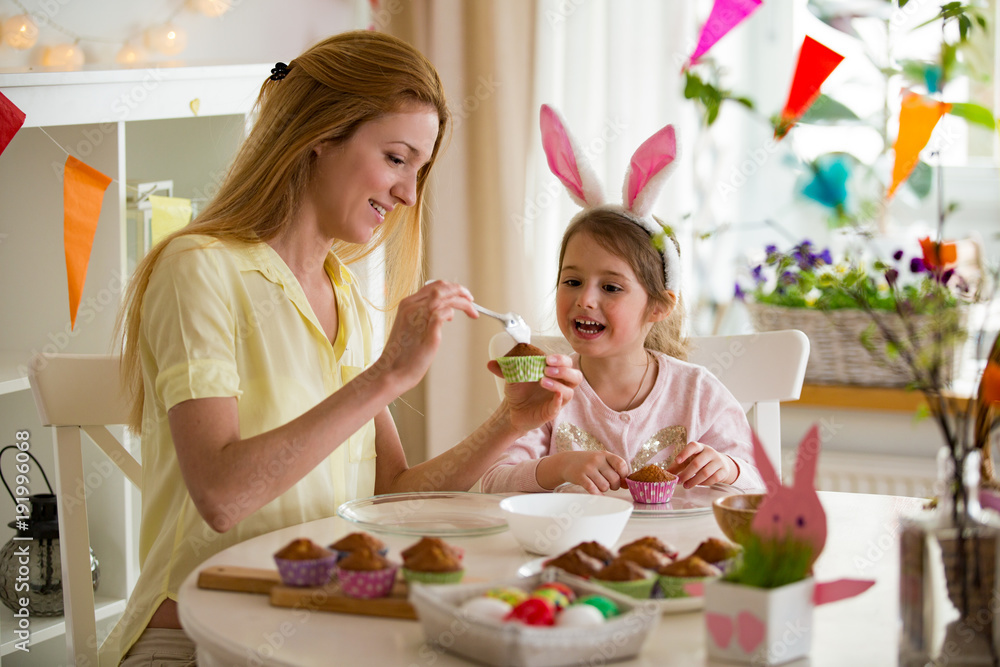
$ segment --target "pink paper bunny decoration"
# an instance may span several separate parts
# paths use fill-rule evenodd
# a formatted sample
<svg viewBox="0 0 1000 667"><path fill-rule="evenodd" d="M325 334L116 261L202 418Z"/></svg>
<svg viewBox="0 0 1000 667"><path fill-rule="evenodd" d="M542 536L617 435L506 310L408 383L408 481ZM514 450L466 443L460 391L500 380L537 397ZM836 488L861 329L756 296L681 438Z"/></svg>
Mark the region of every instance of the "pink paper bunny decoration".
<svg viewBox="0 0 1000 667"><path fill-rule="evenodd" d="M754 433L753 442L755 461L767 488L767 494L759 506L750 529L762 537L783 537L789 535L813 545L813 558L818 557L825 545L827 533L826 516L814 486L815 476L821 442L818 431L818 425L814 425L800 443L795 466L793 486L789 487L783 485L761 444Z"/></svg>
<svg viewBox="0 0 1000 667"><path fill-rule="evenodd" d="M596 174L577 143L569 133L558 113L551 106L543 105L539 116L543 146L550 169L565 186L571 198L585 210L601 207L618 212L642 227L652 236L663 235L664 229L652 216L652 207L667 178L675 166L678 152L675 130L672 125L667 125L645 141L633 154L624 180L622 205L606 204L603 189ZM666 289L676 292L680 290L680 263L676 248L670 240L663 242L664 273Z"/></svg>

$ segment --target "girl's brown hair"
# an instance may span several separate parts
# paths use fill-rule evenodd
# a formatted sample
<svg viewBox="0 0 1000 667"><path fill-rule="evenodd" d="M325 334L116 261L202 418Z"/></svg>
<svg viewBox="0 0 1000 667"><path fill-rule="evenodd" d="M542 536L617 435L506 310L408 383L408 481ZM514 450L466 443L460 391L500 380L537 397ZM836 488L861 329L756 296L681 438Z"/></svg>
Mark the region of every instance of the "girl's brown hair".
<svg viewBox="0 0 1000 667"><path fill-rule="evenodd" d="M433 108L439 117L439 130L430 159L418 172L415 206L396 206L366 245L335 242L333 250L346 265L358 261L384 245L388 309L394 310L400 300L419 286L422 267L422 230L421 209L428 175L435 161L449 120L443 86L433 65L410 45L396 38L374 31L355 31L336 35L320 42L290 62L287 76L281 80L264 80L255 107L255 121L247 139L242 144L218 192L195 221L161 241L140 261L130 282L118 321L118 330L122 335L124 381L133 400L129 426L140 432L144 397L139 351L141 305L152 271L165 246L175 237L196 233L230 241L248 243L265 242L275 237L291 219L313 173L315 154L312 148L322 141L344 142L364 123L417 104Z"/></svg>
<svg viewBox="0 0 1000 667"><path fill-rule="evenodd" d="M559 265L561 269L569 240L578 233L587 234L606 250L629 264L648 295L650 308L656 303L673 307L671 314L663 320L654 323L644 342L646 348L658 351L679 359L686 360L690 341L683 336L684 309L679 295L666 290L665 283L663 257L653 244L648 232L625 216L612 210L596 208L582 213L572 222L563 235L559 256ZM675 237L667 235L671 242L680 250Z"/></svg>

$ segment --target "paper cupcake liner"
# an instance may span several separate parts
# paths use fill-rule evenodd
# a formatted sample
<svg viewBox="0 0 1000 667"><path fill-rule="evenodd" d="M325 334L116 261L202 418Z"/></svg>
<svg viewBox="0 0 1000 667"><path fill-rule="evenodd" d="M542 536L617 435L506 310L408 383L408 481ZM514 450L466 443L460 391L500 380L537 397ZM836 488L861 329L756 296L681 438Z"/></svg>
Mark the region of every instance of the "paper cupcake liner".
<svg viewBox="0 0 1000 667"><path fill-rule="evenodd" d="M656 577L651 576L645 579L630 581L608 581L591 578L592 582L622 594L635 598L644 600L650 598L652 593L653 588L657 581Z"/></svg>
<svg viewBox="0 0 1000 667"><path fill-rule="evenodd" d="M546 356L522 356L520 357L499 357L497 361L501 368L502 373L507 383L530 382L541 380L544 375L545 362Z"/></svg>
<svg viewBox="0 0 1000 667"><path fill-rule="evenodd" d="M367 599L385 597L390 593L394 585L398 566L391 567L379 570L349 570L338 568L337 573L341 588L344 594L350 597Z"/></svg>
<svg viewBox="0 0 1000 667"><path fill-rule="evenodd" d="M672 480L661 482L639 482L626 478L626 483L634 501L638 503L647 504L663 504L671 500L677 481L676 478Z"/></svg>
<svg viewBox="0 0 1000 667"><path fill-rule="evenodd" d="M685 589L685 585L700 582L704 582L719 577L676 577L665 575L659 575L657 581L660 592L664 598L688 598L692 597Z"/></svg>
<svg viewBox="0 0 1000 667"><path fill-rule="evenodd" d="M332 574L336 568L337 555L333 553L328 556L318 559L297 560L274 557L282 583L286 586L297 587L311 587L322 586L330 582Z"/></svg>
<svg viewBox="0 0 1000 667"><path fill-rule="evenodd" d="M409 582L418 582L428 584L451 584L460 582L464 575L464 569L451 572L424 572L411 570L404 567L402 571L404 579Z"/></svg>

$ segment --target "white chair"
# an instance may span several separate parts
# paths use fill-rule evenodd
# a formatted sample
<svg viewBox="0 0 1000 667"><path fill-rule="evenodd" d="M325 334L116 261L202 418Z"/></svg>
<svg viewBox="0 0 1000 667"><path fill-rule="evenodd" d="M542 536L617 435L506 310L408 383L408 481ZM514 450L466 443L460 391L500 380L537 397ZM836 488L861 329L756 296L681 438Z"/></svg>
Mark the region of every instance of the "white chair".
<svg viewBox="0 0 1000 667"><path fill-rule="evenodd" d="M779 475L781 470L780 402L797 400L800 395L809 354L809 341L805 334L797 330L780 331L724 336L695 337L691 339L689 361L706 367L721 380L748 413L748 421L758 436ZM532 344L550 353L571 353L572 349L562 336L533 336ZM492 337L489 346L490 358L494 359L506 353L515 343L505 331ZM503 380L496 377L498 393L503 397Z"/></svg>
<svg viewBox="0 0 1000 667"><path fill-rule="evenodd" d="M141 485L141 468L139 463L108 429L107 425L119 425L127 422L129 411L128 402L121 390L119 357L115 356L65 354L48 356L38 355L30 361L29 379L36 406L43 425L55 427L55 490L57 502L68 664L98 665L98 649L94 594L90 564L90 540L87 511L88 486L85 478L81 431L86 433L138 489Z"/></svg>

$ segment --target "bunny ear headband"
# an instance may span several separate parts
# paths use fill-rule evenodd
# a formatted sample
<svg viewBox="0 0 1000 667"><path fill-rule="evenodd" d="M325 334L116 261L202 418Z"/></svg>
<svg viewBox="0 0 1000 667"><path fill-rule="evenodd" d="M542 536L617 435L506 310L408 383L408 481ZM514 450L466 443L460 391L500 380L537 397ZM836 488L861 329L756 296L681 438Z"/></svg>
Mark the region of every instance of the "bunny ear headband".
<svg viewBox="0 0 1000 667"><path fill-rule="evenodd" d="M652 218L652 207L664 183L676 164L677 148L675 131L672 125L667 125L649 138L633 154L624 180L622 205L606 205L602 186L580 147L566 129L561 117L553 108L543 104L540 115L542 142L550 170L556 175L566 188L571 198L586 211L599 207L614 211L640 226L654 238L664 235L664 228ZM680 287L680 265L678 251L671 239L663 239L661 254L663 259L666 290L678 292Z"/></svg>

